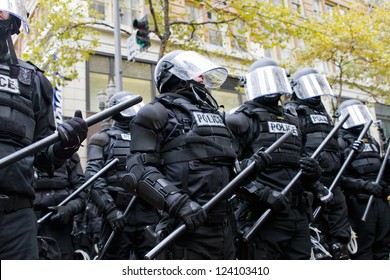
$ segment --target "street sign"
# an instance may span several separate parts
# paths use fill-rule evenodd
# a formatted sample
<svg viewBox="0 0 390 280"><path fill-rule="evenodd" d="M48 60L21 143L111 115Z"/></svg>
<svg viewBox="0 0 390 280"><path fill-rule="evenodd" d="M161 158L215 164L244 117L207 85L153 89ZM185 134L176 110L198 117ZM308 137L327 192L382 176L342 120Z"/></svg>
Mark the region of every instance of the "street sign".
<svg viewBox="0 0 390 280"><path fill-rule="evenodd" d="M136 34L134 31L133 33L127 40L127 60L129 61L135 58L135 57L140 51L140 46L137 44L136 39Z"/></svg>

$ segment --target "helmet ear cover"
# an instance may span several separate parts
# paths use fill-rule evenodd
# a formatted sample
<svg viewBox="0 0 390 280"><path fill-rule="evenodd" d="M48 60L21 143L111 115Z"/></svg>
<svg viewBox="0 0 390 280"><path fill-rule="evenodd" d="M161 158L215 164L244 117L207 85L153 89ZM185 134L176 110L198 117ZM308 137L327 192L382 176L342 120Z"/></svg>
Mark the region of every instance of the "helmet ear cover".
<svg viewBox="0 0 390 280"><path fill-rule="evenodd" d="M10 27L11 35L15 34L19 34L20 33L21 21L20 19L12 15L9 16L11 16L10 18L11 22L10 23Z"/></svg>

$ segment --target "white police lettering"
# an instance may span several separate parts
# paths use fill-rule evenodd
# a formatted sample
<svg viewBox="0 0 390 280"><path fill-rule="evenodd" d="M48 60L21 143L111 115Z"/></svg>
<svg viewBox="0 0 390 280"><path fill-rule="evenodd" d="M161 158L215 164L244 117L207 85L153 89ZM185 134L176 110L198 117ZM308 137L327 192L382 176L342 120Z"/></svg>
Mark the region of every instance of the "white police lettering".
<svg viewBox="0 0 390 280"><path fill-rule="evenodd" d="M220 115L211 113L193 112L196 122L198 126L225 126L222 119Z"/></svg>
<svg viewBox="0 0 390 280"><path fill-rule="evenodd" d="M6 91L12 93L18 94L20 93L19 90L18 83L17 79L13 79L7 76L3 75L0 74L0 90Z"/></svg>
<svg viewBox="0 0 390 280"><path fill-rule="evenodd" d="M269 130L269 132L274 133L285 133L289 131L291 131L293 135L298 136L298 133L297 128L295 125L285 124L287 123L273 122L268 122Z"/></svg>
<svg viewBox="0 0 390 280"><path fill-rule="evenodd" d="M313 123L316 124L322 123L327 124L329 123L327 117L322 115L310 115L310 117Z"/></svg>
<svg viewBox="0 0 390 280"><path fill-rule="evenodd" d="M131 137L130 134L121 134L122 139L124 140L131 141Z"/></svg>

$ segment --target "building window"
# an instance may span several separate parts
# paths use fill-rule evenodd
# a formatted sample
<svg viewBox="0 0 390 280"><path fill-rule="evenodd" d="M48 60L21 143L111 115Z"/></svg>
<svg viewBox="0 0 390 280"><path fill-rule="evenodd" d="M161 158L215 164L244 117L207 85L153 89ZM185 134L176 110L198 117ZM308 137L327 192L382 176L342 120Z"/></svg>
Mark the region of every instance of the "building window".
<svg viewBox="0 0 390 280"><path fill-rule="evenodd" d="M87 63L87 101L86 108L88 112L99 112L100 110L97 98L97 94L102 91L106 91L109 83L112 78L115 81L114 57L99 55L91 55ZM124 91L128 91L136 95L142 95L144 103L148 103L154 97L154 85L152 82L152 65L147 63L137 62L129 62L124 60L122 64L122 86Z"/></svg>
<svg viewBox="0 0 390 280"><path fill-rule="evenodd" d="M237 20L232 28L233 40L233 48L237 50L245 52L247 48L247 39L244 32L241 30L245 30L244 21L240 20Z"/></svg>
<svg viewBox="0 0 390 280"><path fill-rule="evenodd" d="M313 0L313 12L316 18L319 19L320 17L321 7L320 0Z"/></svg>
<svg viewBox="0 0 390 280"><path fill-rule="evenodd" d="M235 108L242 104L245 99L245 94L241 93L236 90L236 88L238 85L238 78L228 77L224 84L222 85L220 89L214 90L211 91L213 97L215 98L219 105L224 107L225 112L229 112L230 110Z"/></svg>
<svg viewBox="0 0 390 280"><path fill-rule="evenodd" d="M204 20L203 19L200 8L189 5L186 5L185 8L186 11L185 20L191 23L200 23ZM199 26L195 26L196 31L192 34L192 40L200 41L201 40L198 29L201 27Z"/></svg>
<svg viewBox="0 0 390 280"><path fill-rule="evenodd" d="M98 19L104 21L108 21L109 19L109 5L108 0L96 0L91 3L91 8L95 10L97 13L98 14L102 15L103 17Z"/></svg>
<svg viewBox="0 0 390 280"><path fill-rule="evenodd" d="M214 24L208 24L210 44L222 47L222 33L218 25ZM207 13L208 17L208 20L211 21L215 22L218 20L216 15L214 14L216 13L209 12Z"/></svg>
<svg viewBox="0 0 390 280"><path fill-rule="evenodd" d="M141 12L144 1L136 0L124 0L126 1L121 1L120 7L121 23L122 25L129 26L133 27L133 21L142 17L143 15Z"/></svg>

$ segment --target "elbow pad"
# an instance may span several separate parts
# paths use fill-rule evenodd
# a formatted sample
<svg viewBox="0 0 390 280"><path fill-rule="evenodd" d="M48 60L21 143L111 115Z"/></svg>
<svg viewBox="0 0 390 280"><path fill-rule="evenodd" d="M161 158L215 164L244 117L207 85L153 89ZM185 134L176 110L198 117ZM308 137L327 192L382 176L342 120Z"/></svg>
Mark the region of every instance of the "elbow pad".
<svg viewBox="0 0 390 280"><path fill-rule="evenodd" d="M136 195L140 197L149 203L156 208L168 212L171 204L173 203L172 199L178 192L181 196L180 190L170 182L164 178L161 174L153 174L142 180L137 184L135 196Z"/></svg>

